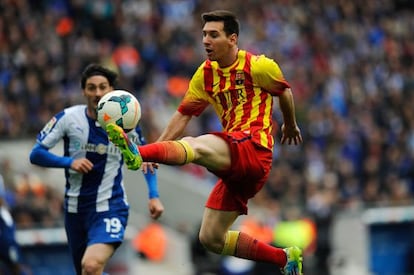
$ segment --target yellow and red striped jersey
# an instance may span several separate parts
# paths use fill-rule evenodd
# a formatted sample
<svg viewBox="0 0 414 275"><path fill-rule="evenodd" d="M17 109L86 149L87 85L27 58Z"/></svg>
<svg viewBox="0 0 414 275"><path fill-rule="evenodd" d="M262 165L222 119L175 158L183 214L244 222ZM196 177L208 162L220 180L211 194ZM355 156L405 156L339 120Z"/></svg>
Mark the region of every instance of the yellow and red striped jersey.
<svg viewBox="0 0 414 275"><path fill-rule="evenodd" d="M211 104L219 118L225 132L243 131L250 134L254 142L264 147L272 150L274 142L272 134L272 124L273 96L277 96L290 86L284 77L279 65L273 60L263 55L255 55L243 50L239 50L237 60L230 66L223 68L219 67L218 62L207 60L203 62L194 74L190 82L189 88L177 110L185 115L200 115L207 106Z"/></svg>

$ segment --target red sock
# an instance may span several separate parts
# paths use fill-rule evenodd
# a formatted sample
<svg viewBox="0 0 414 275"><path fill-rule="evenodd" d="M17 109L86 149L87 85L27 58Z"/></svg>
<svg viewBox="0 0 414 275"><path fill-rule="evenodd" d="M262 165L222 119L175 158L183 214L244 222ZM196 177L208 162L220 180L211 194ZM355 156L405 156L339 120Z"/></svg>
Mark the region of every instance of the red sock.
<svg viewBox="0 0 414 275"><path fill-rule="evenodd" d="M253 238L250 236L242 232L241 231L238 239L237 246L235 256L237 257L257 261L273 263L281 267L285 266L287 261L285 253L283 249L274 247L270 245Z"/></svg>
<svg viewBox="0 0 414 275"><path fill-rule="evenodd" d="M139 151L144 161L149 162L153 162L166 164L171 165L183 165L186 160L186 151L183 146L179 142L173 141L161 141L163 142L158 142L141 146L139 146Z"/></svg>

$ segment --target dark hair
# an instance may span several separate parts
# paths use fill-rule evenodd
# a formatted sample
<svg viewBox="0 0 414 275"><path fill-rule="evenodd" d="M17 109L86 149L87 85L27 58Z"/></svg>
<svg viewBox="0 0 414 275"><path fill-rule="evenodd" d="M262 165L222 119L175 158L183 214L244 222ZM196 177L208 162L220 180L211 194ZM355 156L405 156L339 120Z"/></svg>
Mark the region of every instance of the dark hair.
<svg viewBox="0 0 414 275"><path fill-rule="evenodd" d="M83 89L85 88L87 79L93 76L98 75L104 76L112 87L115 87L118 75L115 72L108 69L98 64L89 64L84 70L82 73L81 78L81 88Z"/></svg>
<svg viewBox="0 0 414 275"><path fill-rule="evenodd" d="M217 10L213 11L204 13L201 15L203 22L203 26L204 26L206 22L217 22L215 21L223 22L223 29L227 36L233 34L239 35L239 22L237 18L236 19L236 15L229 11L225 10Z"/></svg>

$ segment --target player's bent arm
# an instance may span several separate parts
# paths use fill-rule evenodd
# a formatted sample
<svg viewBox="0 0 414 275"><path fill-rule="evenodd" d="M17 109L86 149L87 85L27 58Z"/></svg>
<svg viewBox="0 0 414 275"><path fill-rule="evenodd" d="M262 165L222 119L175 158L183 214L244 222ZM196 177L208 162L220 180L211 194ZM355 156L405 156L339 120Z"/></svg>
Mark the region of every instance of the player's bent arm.
<svg viewBox="0 0 414 275"><path fill-rule="evenodd" d="M279 101L279 105L283 115L283 119L284 121L285 127L289 127L294 128L298 125L296 123L295 110L293 96L292 92L290 88L286 88L283 93L282 93L278 95Z"/></svg>
<svg viewBox="0 0 414 275"><path fill-rule="evenodd" d="M158 141L173 140L174 140L181 136L192 117L191 115L184 115L178 111L176 111L173 115L171 119L161 135L158 139Z"/></svg>
<svg viewBox="0 0 414 275"><path fill-rule="evenodd" d="M73 158L64 156L59 156L54 154L50 152L48 148L36 143L32 149L31 153L30 154L30 162L33 164L45 167L58 168L71 168L71 166L73 162Z"/></svg>
<svg viewBox="0 0 414 275"><path fill-rule="evenodd" d="M302 138L301 133L296 121L295 110L293 96L292 92L290 88L286 88L283 93L278 95L279 99L279 105L283 115L284 122L282 126L282 134L281 143L284 144L286 143L291 144L297 144L302 143Z"/></svg>
<svg viewBox="0 0 414 275"><path fill-rule="evenodd" d="M50 152L48 148L43 146L39 144L35 144L33 148L30 155L30 163L44 167L55 168L70 168L80 173L86 173L93 169L93 163L86 158L74 159L70 157L64 156L59 156L54 154Z"/></svg>

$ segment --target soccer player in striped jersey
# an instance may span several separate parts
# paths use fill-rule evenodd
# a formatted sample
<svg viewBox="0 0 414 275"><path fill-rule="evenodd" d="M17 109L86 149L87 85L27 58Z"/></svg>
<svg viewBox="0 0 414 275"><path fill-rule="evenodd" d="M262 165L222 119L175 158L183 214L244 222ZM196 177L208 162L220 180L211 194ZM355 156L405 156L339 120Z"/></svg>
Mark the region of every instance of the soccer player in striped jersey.
<svg viewBox="0 0 414 275"><path fill-rule="evenodd" d="M228 11L219 10L203 14L203 44L207 54L207 60L200 65L191 79L188 90L177 110L156 143L138 147L138 152L129 142L122 129L112 124L107 127L108 136L122 151L130 169L137 169L142 161L175 165L183 165L191 162L205 167L219 178L207 201L199 235L201 243L209 250L218 254L229 255L257 261L269 262L279 265L285 274L302 274L302 251L296 247L280 249L259 241L243 232L229 230L239 215L247 214L247 203L265 184L272 166L272 152L274 144L272 119L273 99L277 96L283 117L281 144L298 144L302 142L301 133L296 121L293 96L290 87L277 63L264 55L256 55L238 48L239 24L234 14ZM212 105L223 127L223 131L205 134L197 137L181 137L192 116L199 116L208 105Z"/></svg>
<svg viewBox="0 0 414 275"><path fill-rule="evenodd" d="M98 124L96 111L98 102L102 96L114 89L117 77L116 73L97 64L90 64L83 72L81 78L82 93L86 99L87 105L76 105L65 109L53 117L40 132L30 155L30 161L34 164L45 167L56 167L65 169L66 184L65 193L65 227L69 245L77 275L102 274L107 263L117 248L123 240L129 214L129 207L123 184L123 177L122 173L123 163L122 155L119 149L109 142L107 134L103 128ZM152 218L157 219L163 212L164 208L159 198L156 175L151 164L149 169L143 169L149 192L149 210ZM146 144L139 127L127 133L131 139L140 144ZM64 155L60 156L48 151L63 140Z"/></svg>

